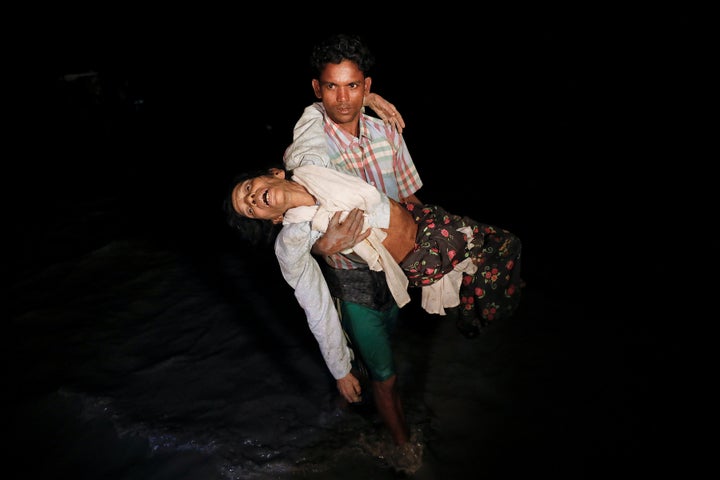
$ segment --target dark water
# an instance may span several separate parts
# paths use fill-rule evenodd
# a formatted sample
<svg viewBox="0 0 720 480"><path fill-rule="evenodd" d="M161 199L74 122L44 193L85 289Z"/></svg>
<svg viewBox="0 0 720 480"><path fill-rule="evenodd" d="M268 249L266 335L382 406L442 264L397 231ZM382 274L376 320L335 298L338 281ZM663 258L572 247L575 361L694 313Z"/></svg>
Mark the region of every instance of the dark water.
<svg viewBox="0 0 720 480"><path fill-rule="evenodd" d="M248 100L246 75L218 61L224 51L184 58L177 49L156 62L130 44L127 49L91 49L52 65L42 77L35 111L32 150L40 154L20 163L9 187L13 203L8 229L9 313L4 337L9 405L3 424L17 478L134 479L397 478L377 452L387 441L372 405L344 409L302 315L268 250L248 248L233 238L224 223L219 204L231 174L280 155L303 106L313 100L303 77L288 82L308 89L283 88L283 69L271 70L263 94ZM666 383L677 377L678 343L668 343L656 323L665 309L654 299L665 267L654 260L637 261L630 275L616 260L620 243L605 242L610 224L636 238L621 219L609 224L596 194L607 192L586 180L588 173L604 180L603 145L584 111L603 102L586 89L587 72L561 37L548 32L543 44L521 52L545 73L520 92L522 69L496 52L490 63L498 67L477 96L485 103L431 103L424 88L404 88L399 78L413 78L414 57L404 56L383 69L373 88L398 105L408 124L405 136L425 182L420 198L516 232L523 241L523 266L528 286L518 315L471 341L461 337L447 318L424 315L417 296L403 311L396 341L402 395L411 429L424 446L424 465L417 478L514 478L537 474L568 478L602 478L674 471L681 463L672 451L680 422L667 411L681 394ZM418 35L414 50L419 56L431 39ZM100 72L70 81L66 74ZM452 61L461 61L466 50L453 50ZM653 255L658 248L639 241ZM209 64L221 69L207 75Z"/></svg>
<svg viewBox="0 0 720 480"><path fill-rule="evenodd" d="M12 342L8 345L14 364L13 442L26 474L66 474L76 478L336 478L393 478L393 473L364 447L366 441L383 443L378 419L371 408L340 409L335 389L300 313L263 256L204 245L185 247L158 244L145 238L116 238L79 255L47 265L13 285ZM411 306L406 307L397 341L401 383L409 423L426 444L424 478L455 478L471 473L484 476L541 472L587 475L642 456L649 428L639 401L649 381L626 360L618 347L635 348L638 338L613 339L586 327L590 319L580 304L565 303L561 310L542 291L529 286L524 304L516 317L474 341L462 338L445 318L425 316Z"/></svg>

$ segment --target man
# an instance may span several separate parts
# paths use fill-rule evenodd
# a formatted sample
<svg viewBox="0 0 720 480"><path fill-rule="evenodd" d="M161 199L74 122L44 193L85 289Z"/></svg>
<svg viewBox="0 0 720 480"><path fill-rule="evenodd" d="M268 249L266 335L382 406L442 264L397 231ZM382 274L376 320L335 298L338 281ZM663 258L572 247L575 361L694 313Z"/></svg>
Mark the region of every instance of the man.
<svg viewBox="0 0 720 480"><path fill-rule="evenodd" d="M421 203L415 195L422 183L402 136L391 124L362 113L365 96L370 94L372 80L368 73L374 62L372 54L357 36L335 35L315 46L310 59L317 75L312 81L313 92L320 101L310 106L322 112L327 155L304 154L318 145L304 149L301 140L303 127L302 118L295 128L295 141L285 152L284 161L287 169L291 170L301 165L314 164L356 175L378 188L394 200ZM363 212L355 209L340 223L338 213L331 220L326 233L313 244L313 253L323 257L329 268L324 269L331 294L339 300L342 326L350 339L354 354L366 367L370 378L376 407L395 442L406 455L418 457L422 452L411 452L415 446L409 440L409 434L397 385L397 376L390 339L399 314L399 308L390 293L383 273L370 270L366 265L340 253L370 235L370 230L362 231ZM348 368L345 375L335 375L339 392L350 402L358 401L361 390L359 381ZM407 232L415 231L414 226L408 224ZM411 234L405 241L414 242Z"/></svg>

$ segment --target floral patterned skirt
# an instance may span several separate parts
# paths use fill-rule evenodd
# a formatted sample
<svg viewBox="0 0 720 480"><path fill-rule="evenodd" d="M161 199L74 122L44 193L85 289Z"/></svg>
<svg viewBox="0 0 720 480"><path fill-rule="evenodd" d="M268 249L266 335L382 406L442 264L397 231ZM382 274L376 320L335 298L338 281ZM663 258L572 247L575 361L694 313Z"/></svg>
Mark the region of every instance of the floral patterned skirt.
<svg viewBox="0 0 720 480"><path fill-rule="evenodd" d="M451 214L439 206L407 203L406 207L418 225L415 249L400 263L412 286L420 287L434 283L466 258L472 258L478 269L474 275L464 273L460 293L460 319L470 331L468 336L474 336L474 332L496 320L511 316L519 305L521 289L524 284L520 276L521 242L517 236L507 230L478 222L468 217ZM468 231L472 231L472 240L468 242Z"/></svg>

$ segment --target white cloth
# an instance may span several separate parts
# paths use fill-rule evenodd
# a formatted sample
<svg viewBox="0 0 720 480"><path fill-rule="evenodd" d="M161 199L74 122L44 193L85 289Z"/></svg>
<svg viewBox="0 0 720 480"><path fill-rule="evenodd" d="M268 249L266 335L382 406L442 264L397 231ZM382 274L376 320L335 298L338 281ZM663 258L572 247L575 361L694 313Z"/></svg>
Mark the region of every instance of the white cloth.
<svg viewBox="0 0 720 480"><path fill-rule="evenodd" d="M382 243L387 235L381 228L388 228L390 219L390 207L388 197L375 188L359 178L339 171L313 165L307 165L293 169L293 180L306 187L310 193L314 195L318 204L317 209L312 218L312 229L324 233L333 214L338 211L348 212L353 208L359 208L365 211L364 229L371 228L370 236L351 249L364 260L372 270L385 272L387 284L399 308L411 301L407 290L409 282L403 271ZM297 218L290 210L285 216L284 222ZM308 210L302 210L308 214Z"/></svg>
<svg viewBox="0 0 720 480"><path fill-rule="evenodd" d="M421 305L423 309L432 314L446 315L445 308L452 308L460 304L459 293L463 273L474 274L477 270L477 266L469 257L462 262L455 266L453 270L447 273L441 278L434 283L430 285L423 286L421 292ZM468 249L473 248L472 241L474 237L471 227L463 227L457 230L467 235Z"/></svg>
<svg viewBox="0 0 720 480"><path fill-rule="evenodd" d="M460 304L459 291L462 280L462 272L473 274L477 271L477 267L469 257L462 262L455 266L453 270L447 273L441 278L434 283L430 285L423 286L421 292L421 305L424 310L432 314L446 315L445 308L452 308Z"/></svg>
<svg viewBox="0 0 720 480"><path fill-rule="evenodd" d="M323 112L319 102L310 105L305 108L303 114L294 127L293 136L293 142L284 152L283 159L286 169L292 170L301 165L306 165L310 164L326 166L330 166L330 160L326 150L328 148L323 126Z"/></svg>

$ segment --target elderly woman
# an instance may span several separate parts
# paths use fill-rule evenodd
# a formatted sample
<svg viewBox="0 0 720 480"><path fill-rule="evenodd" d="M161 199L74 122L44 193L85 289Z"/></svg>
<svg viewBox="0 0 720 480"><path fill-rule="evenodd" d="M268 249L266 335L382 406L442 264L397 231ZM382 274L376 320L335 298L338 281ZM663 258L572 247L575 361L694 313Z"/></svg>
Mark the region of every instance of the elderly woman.
<svg viewBox="0 0 720 480"><path fill-rule="evenodd" d="M427 312L444 315L445 309L461 305L460 330L468 337L476 336L482 326L499 318L511 316L518 304L523 283L520 277L521 241L509 231L477 222L469 218L451 214L435 205L400 204L357 177L327 168L308 165L293 170L291 179L282 168L271 168L265 174L243 175L234 179L226 205L229 224L244 232L260 223L282 226L275 241L275 250L284 278L295 290L296 297L305 311L311 328L332 323L334 309L318 264L311 253L312 245L332 221L342 222L348 212L359 209L365 212L363 219L366 232L350 252L364 261L371 270L384 270L396 303L402 308L409 300L407 286L422 287L422 306Z"/></svg>

